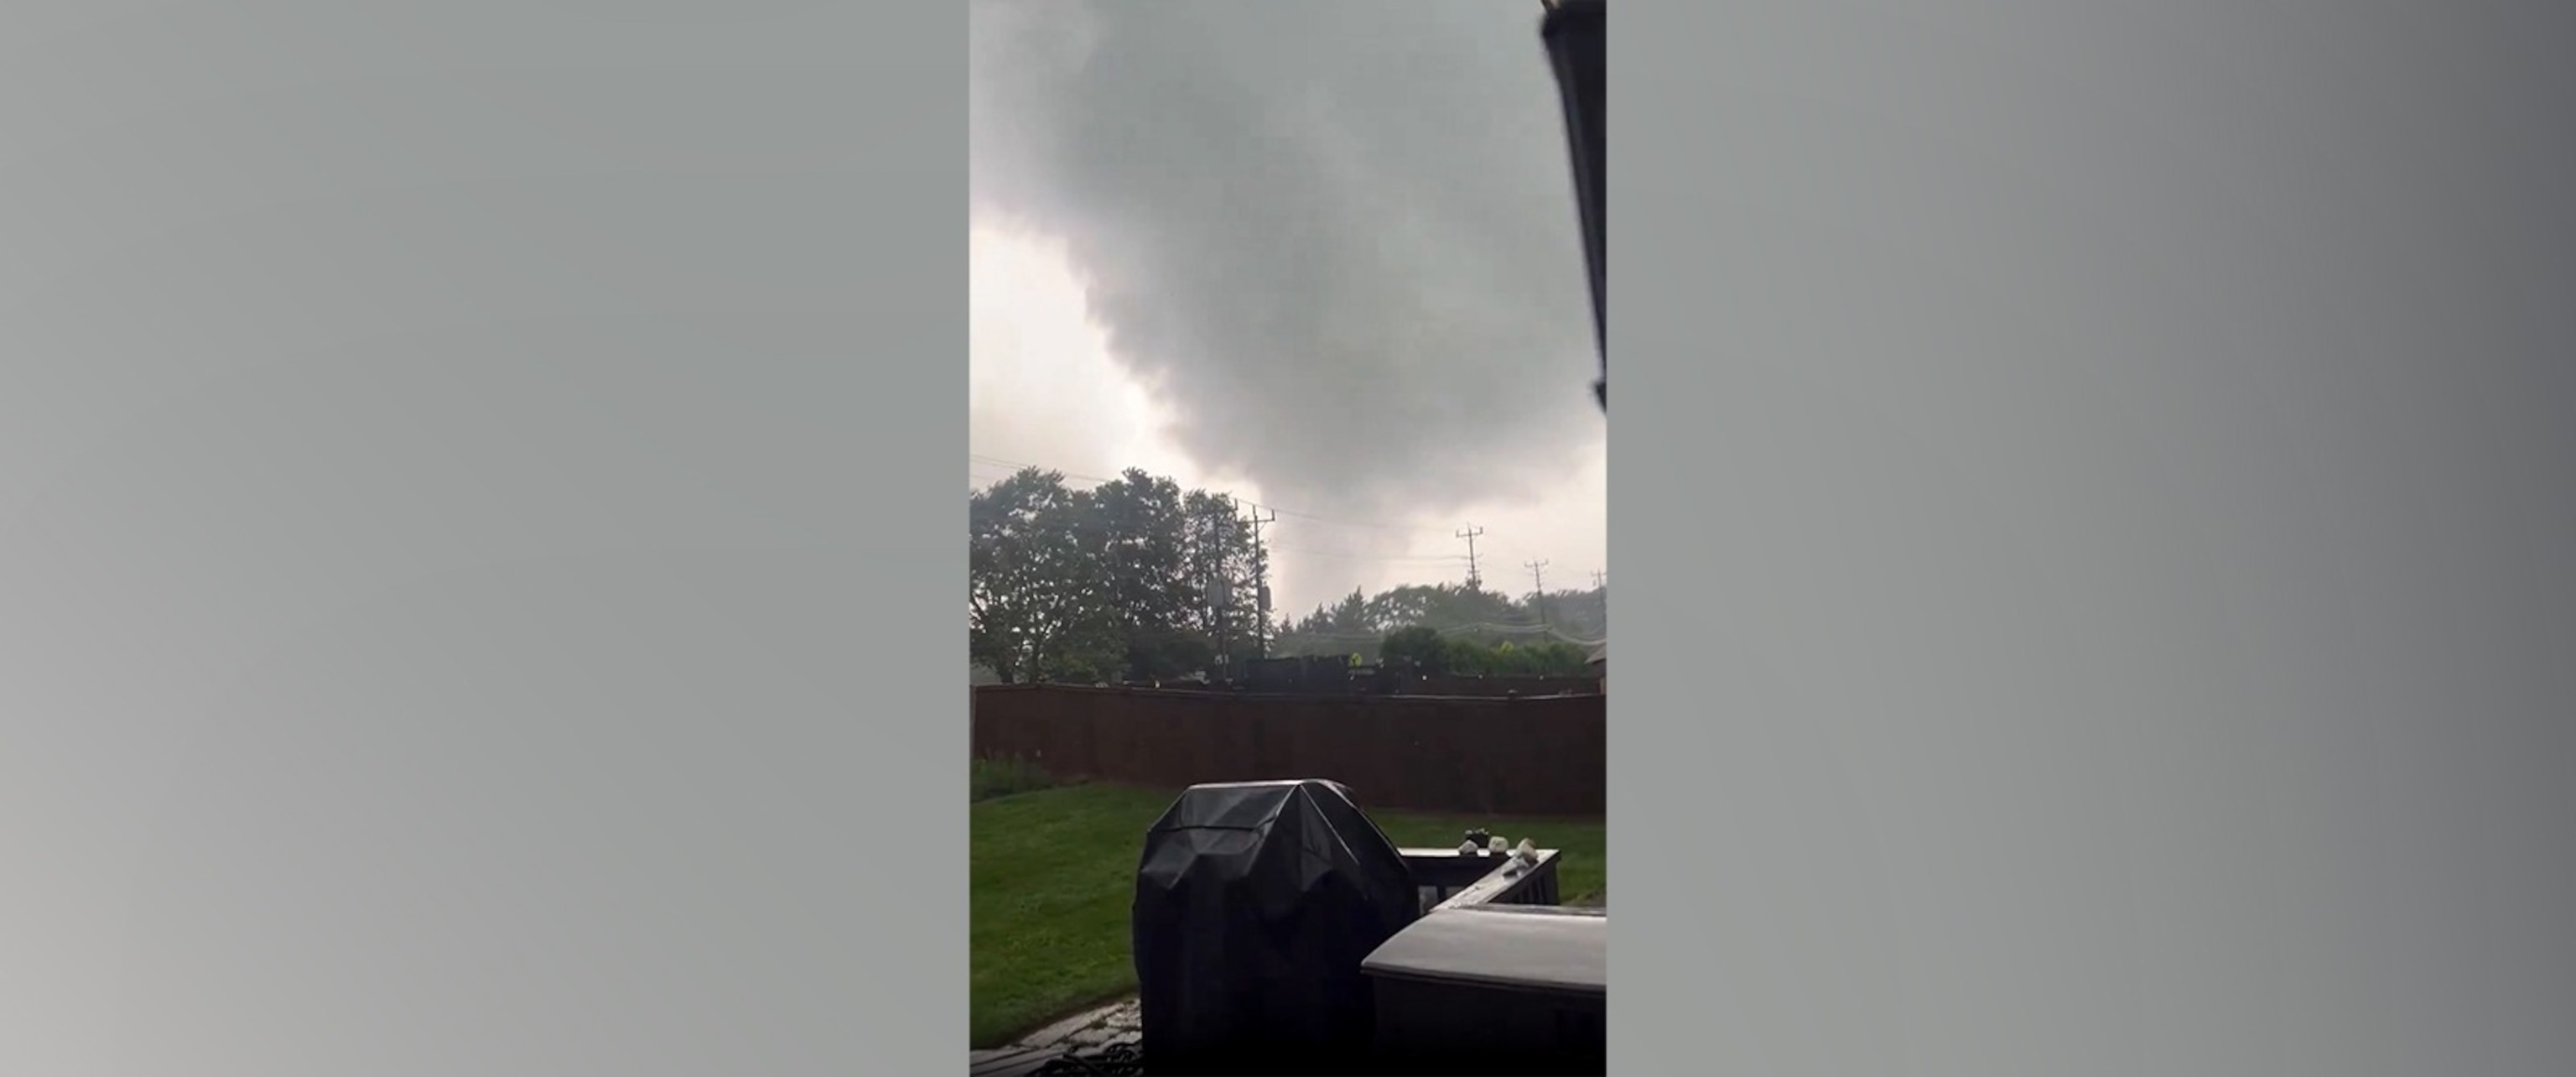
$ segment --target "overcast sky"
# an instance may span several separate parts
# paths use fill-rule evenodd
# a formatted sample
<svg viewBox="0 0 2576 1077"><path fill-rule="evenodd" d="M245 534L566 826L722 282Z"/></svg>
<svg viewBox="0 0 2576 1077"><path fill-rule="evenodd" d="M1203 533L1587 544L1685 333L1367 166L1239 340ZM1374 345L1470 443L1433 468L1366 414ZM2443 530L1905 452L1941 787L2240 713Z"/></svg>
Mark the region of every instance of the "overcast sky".
<svg viewBox="0 0 2576 1077"><path fill-rule="evenodd" d="M1596 361L1561 107L1536 31L1540 5L1489 0L1314 0L1298 4L971 0L972 370L970 478L979 486L1024 463L1097 478L1133 465L1270 507L1278 608L1298 614L1356 588L1463 579L1468 526L1488 585L1525 592L1540 559L1549 589L1586 585L1606 566L1605 421L1588 392Z"/></svg>

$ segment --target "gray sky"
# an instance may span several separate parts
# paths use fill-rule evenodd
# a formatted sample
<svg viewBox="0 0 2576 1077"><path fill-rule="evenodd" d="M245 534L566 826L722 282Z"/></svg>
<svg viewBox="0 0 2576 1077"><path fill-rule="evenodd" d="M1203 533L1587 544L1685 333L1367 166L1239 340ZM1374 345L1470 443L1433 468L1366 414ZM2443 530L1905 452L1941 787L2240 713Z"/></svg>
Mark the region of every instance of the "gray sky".
<svg viewBox="0 0 2576 1077"><path fill-rule="evenodd" d="M972 0L972 478L980 484L1023 462L1096 477L1135 465L1272 506L1280 609L1297 613L1352 589L1463 578L1466 526L1485 528L1475 547L1488 583L1526 591L1531 560L1544 560L1548 587L1587 585L1605 565L1605 421L1588 393L1595 361L1564 129L1536 28L1539 5L1473 0L1276 4Z"/></svg>

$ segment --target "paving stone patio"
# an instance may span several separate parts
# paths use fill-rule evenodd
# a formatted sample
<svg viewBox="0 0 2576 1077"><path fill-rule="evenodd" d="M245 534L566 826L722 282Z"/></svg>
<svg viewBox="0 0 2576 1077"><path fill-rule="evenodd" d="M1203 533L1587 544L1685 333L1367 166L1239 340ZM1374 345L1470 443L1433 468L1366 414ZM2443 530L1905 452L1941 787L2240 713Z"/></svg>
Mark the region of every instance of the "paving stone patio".
<svg viewBox="0 0 2576 1077"><path fill-rule="evenodd" d="M1024 1037L1007 1048L970 1052L970 1065L978 1072L1000 1067L1019 1068L1010 1064L1026 1058L1033 1067L1039 1059L1055 1057L1069 1051L1095 1051L1109 1046L1133 1044L1141 1041L1141 1016L1139 1000L1132 998L1074 1016Z"/></svg>

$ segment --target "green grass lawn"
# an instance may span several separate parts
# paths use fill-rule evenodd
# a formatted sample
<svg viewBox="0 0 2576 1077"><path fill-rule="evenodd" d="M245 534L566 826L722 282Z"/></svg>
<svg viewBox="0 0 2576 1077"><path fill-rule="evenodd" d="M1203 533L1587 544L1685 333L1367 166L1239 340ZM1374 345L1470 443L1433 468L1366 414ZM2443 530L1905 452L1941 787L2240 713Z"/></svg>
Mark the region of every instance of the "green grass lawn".
<svg viewBox="0 0 2576 1077"><path fill-rule="evenodd" d="M1089 783L982 799L970 805L971 1028L974 1048L998 1046L1085 1007L1114 1000L1136 990L1129 952L1129 911L1144 834L1177 793ZM1606 843L1602 821L1561 821L1371 812L1372 819L1400 846L1451 847L1476 825L1516 842L1527 836L1539 846L1560 849L1560 893L1570 904L1606 889Z"/></svg>

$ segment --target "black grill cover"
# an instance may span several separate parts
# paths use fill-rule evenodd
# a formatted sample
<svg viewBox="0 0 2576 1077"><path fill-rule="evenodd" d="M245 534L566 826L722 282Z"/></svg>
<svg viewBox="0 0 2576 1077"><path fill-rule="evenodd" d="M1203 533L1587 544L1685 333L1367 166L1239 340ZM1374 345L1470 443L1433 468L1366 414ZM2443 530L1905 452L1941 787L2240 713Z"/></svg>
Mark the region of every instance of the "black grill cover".
<svg viewBox="0 0 2576 1077"><path fill-rule="evenodd" d="M1149 831L1139 869L1132 913L1132 948L1139 981L1144 1065L1155 1074L1340 1073L1368 1052L1374 1028L1374 1001L1361 961L1418 917L1418 892L1400 853L1336 781L1302 780L1194 786L1183 793Z"/></svg>

